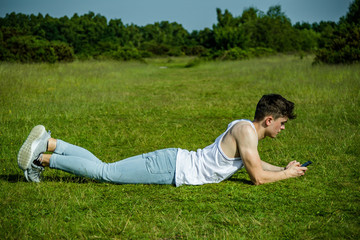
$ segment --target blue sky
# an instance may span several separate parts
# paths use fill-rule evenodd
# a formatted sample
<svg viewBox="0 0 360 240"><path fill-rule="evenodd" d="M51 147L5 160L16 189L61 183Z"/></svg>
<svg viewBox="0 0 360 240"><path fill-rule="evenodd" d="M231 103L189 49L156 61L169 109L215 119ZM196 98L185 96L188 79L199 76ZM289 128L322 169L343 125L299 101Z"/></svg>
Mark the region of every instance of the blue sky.
<svg viewBox="0 0 360 240"><path fill-rule="evenodd" d="M211 28L216 22L216 8L227 9L235 16L241 15L244 9L250 7L255 7L266 13L270 6L281 5L283 12L290 18L293 23L305 21L310 23L330 20L337 22L341 16L345 15L352 0L0 0L0 17L4 17L7 13L16 12L16 13L35 14L42 13L43 15L48 14L54 17L71 16L75 13L81 15L90 11L101 14L108 19L121 19L123 23L128 24L133 23L137 25L142 26L156 22L165 21L176 22L183 25L183 27L190 31L195 30L201 30L207 27Z"/></svg>

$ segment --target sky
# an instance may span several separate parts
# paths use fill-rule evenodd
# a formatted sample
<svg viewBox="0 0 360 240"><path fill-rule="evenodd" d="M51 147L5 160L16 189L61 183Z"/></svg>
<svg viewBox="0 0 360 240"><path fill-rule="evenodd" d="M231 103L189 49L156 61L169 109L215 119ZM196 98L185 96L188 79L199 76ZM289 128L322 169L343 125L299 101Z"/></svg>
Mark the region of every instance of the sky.
<svg viewBox="0 0 360 240"><path fill-rule="evenodd" d="M35 14L40 13L44 15L48 14L53 17L59 18L65 16L72 17L74 13L82 15L91 11L106 17L107 20L114 19L121 19L124 24L134 24L139 26L143 26L163 21L176 22L180 24L189 31L198 30L202 30L207 27L212 29L212 25L217 23L216 14L216 8L220 8L224 12L225 8L234 16L238 16L242 14L243 10L250 7L254 7L266 13L270 6L281 5L282 11L290 19L293 24L297 22L306 22L310 23L324 21L338 21L340 17L346 15L350 4L354 0L0 0L0 17L5 17L7 13L16 12L14 13Z"/></svg>

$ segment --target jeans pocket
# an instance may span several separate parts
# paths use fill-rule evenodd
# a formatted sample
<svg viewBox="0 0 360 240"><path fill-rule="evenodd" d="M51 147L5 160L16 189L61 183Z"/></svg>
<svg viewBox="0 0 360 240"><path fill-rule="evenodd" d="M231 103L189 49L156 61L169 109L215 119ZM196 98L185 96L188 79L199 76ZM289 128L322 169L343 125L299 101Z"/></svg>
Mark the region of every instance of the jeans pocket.
<svg viewBox="0 0 360 240"><path fill-rule="evenodd" d="M162 174L171 172L171 170L169 166L167 154L160 150L159 152L159 150L154 152L144 154L144 158L146 159L146 167L149 172L153 174Z"/></svg>

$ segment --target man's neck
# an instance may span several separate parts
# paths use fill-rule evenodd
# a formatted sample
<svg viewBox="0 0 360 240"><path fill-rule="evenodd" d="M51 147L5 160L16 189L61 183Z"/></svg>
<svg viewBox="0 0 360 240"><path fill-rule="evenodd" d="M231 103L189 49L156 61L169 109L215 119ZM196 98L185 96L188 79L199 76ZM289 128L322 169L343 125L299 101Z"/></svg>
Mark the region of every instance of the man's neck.
<svg viewBox="0 0 360 240"><path fill-rule="evenodd" d="M257 135L258 135L258 140L261 140L265 138L266 137L265 134L265 127L264 129L262 120L261 122L258 122L254 120L253 123L255 127Z"/></svg>

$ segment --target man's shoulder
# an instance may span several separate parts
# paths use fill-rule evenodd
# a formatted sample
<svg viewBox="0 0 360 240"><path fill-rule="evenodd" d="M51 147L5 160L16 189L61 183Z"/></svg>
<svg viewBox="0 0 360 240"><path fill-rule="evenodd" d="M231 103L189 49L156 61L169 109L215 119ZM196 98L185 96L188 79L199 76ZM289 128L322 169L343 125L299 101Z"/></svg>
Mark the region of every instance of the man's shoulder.
<svg viewBox="0 0 360 240"><path fill-rule="evenodd" d="M250 121L242 121L235 123L232 127L230 131L234 131L236 132L240 131L241 133L248 134L248 133L250 134L255 133L254 127Z"/></svg>
<svg viewBox="0 0 360 240"><path fill-rule="evenodd" d="M230 130L230 134L236 139L244 141L244 140L253 141L257 141L256 131L254 129L253 125L248 121L242 121L235 124L234 125Z"/></svg>

